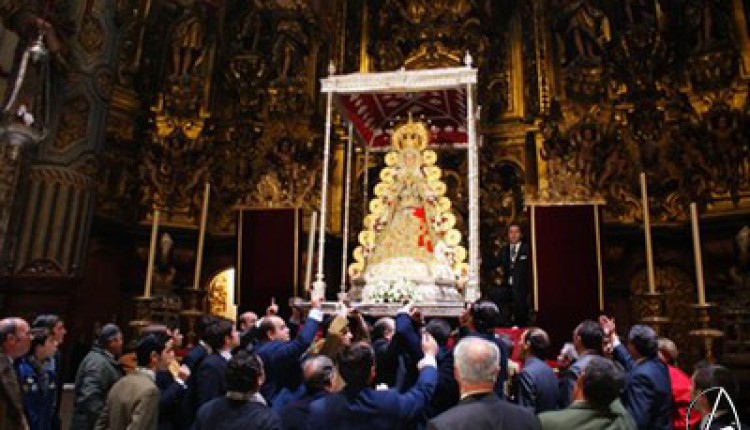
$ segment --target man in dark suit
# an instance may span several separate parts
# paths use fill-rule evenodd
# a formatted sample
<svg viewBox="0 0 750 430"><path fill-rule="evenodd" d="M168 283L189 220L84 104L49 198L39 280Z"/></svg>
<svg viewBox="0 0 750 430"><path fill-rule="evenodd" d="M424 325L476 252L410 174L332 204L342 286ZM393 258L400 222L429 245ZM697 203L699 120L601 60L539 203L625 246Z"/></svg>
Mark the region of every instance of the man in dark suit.
<svg viewBox="0 0 750 430"><path fill-rule="evenodd" d="M435 357L438 351L436 341L426 332L422 337L422 349L425 356L418 365L420 372L418 381L411 389L402 394L395 390L377 390L370 388L375 375L375 361L374 352L368 343L358 343L346 348L338 357L339 371L346 384L344 390L313 402L310 407L309 429L342 430L348 429L394 430L411 427L408 422L421 415L433 396L438 377Z"/></svg>
<svg viewBox="0 0 750 430"><path fill-rule="evenodd" d="M198 339L198 343L193 346L183 358L182 364L188 367L190 375L186 381L187 389L182 402L182 423L185 428L189 428L194 420L198 402L195 377L198 368L206 357L214 352L206 341L207 328L219 321L217 317L208 315L210 316L204 316L199 320L197 329Z"/></svg>
<svg viewBox="0 0 750 430"><path fill-rule="evenodd" d="M622 370L611 360L598 356L594 356L588 360L587 365L576 382L573 404L563 410L546 412L539 415L543 430L567 430L571 429L592 430L636 430L635 423L618 398L624 386L624 376Z"/></svg>
<svg viewBox="0 0 750 430"><path fill-rule="evenodd" d="M26 354L29 350L31 343L30 328L27 322L20 318L7 318L0 320L0 430L14 430L27 429L28 425L24 412L21 391L13 364L14 360Z"/></svg>
<svg viewBox="0 0 750 430"><path fill-rule="evenodd" d="M623 404L635 421L639 429L672 429L671 419L672 405L671 384L668 370L666 366L658 357L658 337L656 333L651 327L644 325L634 325L629 332L627 349L620 341L615 331L614 321L602 315L600 322L605 333L611 340L614 349L613 353L614 357L625 369L628 373L624 392L622 396Z"/></svg>
<svg viewBox="0 0 750 430"><path fill-rule="evenodd" d="M194 375L203 359L209 355L212 351L210 346L205 342L205 335L206 331L210 326L218 321L218 318L214 316L204 316L199 321L197 330L198 338L199 339L197 344L193 346L183 358L182 363L188 366L190 373Z"/></svg>
<svg viewBox="0 0 750 430"><path fill-rule="evenodd" d="M560 392L559 409L567 408L573 401L573 395L576 382L592 357L602 356L603 350L604 332L599 324L591 320L584 320L574 329L573 336L573 344L579 357L567 368L563 371L560 377Z"/></svg>
<svg viewBox="0 0 750 430"><path fill-rule="evenodd" d="M512 302L512 324L521 327L528 325L529 313L528 300L529 290L529 245L522 241L521 227L517 224L511 224L508 229L508 244L503 246L500 251L499 262L499 267L502 273L502 283L501 287L490 292L490 298L499 306L503 303Z"/></svg>
<svg viewBox="0 0 750 430"><path fill-rule="evenodd" d="M307 429L307 423L310 410L310 404L315 401L328 395L333 389L333 379L335 370L333 361L328 357L324 355L319 355L306 359L302 366L304 379L305 392L302 398L294 402L283 407L279 414L281 416L285 430L303 430Z"/></svg>
<svg viewBox="0 0 750 430"><path fill-rule="evenodd" d="M534 327L527 330L522 337L520 356L524 361L522 370L518 377L518 390L517 401L519 405L528 408L537 414L547 411L556 409L559 401L559 386L557 377L545 360L550 346L549 337L545 331L539 328Z"/></svg>
<svg viewBox="0 0 750 430"><path fill-rule="evenodd" d="M214 352L209 355L202 361L195 374L194 383L196 393L194 409L198 410L201 405L217 397L224 395L227 391L225 374L227 363L231 357L231 352L239 343L239 335L233 322L225 319L220 319L207 328L205 337L207 342Z"/></svg>
<svg viewBox="0 0 750 430"><path fill-rule="evenodd" d="M478 337L493 343L498 347L499 353L498 357L500 370L496 378L495 387L495 394L501 399L505 398L505 383L508 373L509 346L495 334L495 330L501 318L501 314L498 306L493 302L486 300L481 300L471 305L464 313L460 319L460 332L462 339L466 337ZM450 371L452 373L454 359L452 351L449 355ZM458 392L456 391L453 404L458 402ZM441 370L441 376L445 372Z"/></svg>
<svg viewBox="0 0 750 430"><path fill-rule="evenodd" d="M45 328L49 330L57 344L58 349L54 356L45 363L44 367L50 371L56 376L55 383L58 388L57 392L52 426L52 430L58 430L62 428L60 416L60 407L62 398L63 376L63 369L60 349L67 331L64 321L58 315L52 314L43 314L36 317L32 324L32 328Z"/></svg>
<svg viewBox="0 0 750 430"><path fill-rule="evenodd" d="M185 381L189 379L190 372L188 366L183 364L176 368L177 373L173 375L173 369L157 371L155 382L160 391L158 430L177 430L186 427L184 423L184 417L182 413L182 406L187 394L188 389Z"/></svg>
<svg viewBox="0 0 750 430"><path fill-rule="evenodd" d="M311 308L304 326L300 331L296 339L290 341L290 332L284 320L275 315L270 315L263 318L259 328L261 340L256 346L254 350L263 361L265 370L266 380L261 389L261 393L269 403L273 405L274 398L285 388L291 392L295 391L300 385L302 381L302 377L299 364L300 358L307 350L313 341L323 316L320 306L320 300L314 299L311 304Z"/></svg>
<svg viewBox="0 0 750 430"><path fill-rule="evenodd" d="M257 355L241 350L230 359L226 367L226 396L216 398L205 404L199 409L193 430L235 430L246 429L269 430L280 430L284 428L283 424L278 415L268 407L265 401L258 391L263 382L264 376L263 363Z"/></svg>
<svg viewBox="0 0 750 430"><path fill-rule="evenodd" d="M500 352L495 343L476 337L469 337L461 340L455 349L455 375L460 388L461 402L457 405L428 422L428 429L437 430L462 430L541 429L538 419L528 410L501 400L493 391L499 370L499 358Z"/></svg>

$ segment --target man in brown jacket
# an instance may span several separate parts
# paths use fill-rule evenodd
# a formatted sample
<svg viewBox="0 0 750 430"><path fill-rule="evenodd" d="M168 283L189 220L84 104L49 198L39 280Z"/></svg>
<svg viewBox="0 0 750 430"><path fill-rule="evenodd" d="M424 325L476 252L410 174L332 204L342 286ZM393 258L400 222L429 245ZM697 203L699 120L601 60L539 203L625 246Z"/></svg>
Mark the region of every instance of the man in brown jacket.
<svg viewBox="0 0 750 430"><path fill-rule="evenodd" d="M164 333L153 333L147 335L139 341L136 350L137 367L135 372L129 374L118 381L111 389L107 397L106 405L99 418L96 425L97 430L157 430L160 392L155 383L155 371L166 370L169 364L175 358L171 338Z"/></svg>
<svg viewBox="0 0 750 430"><path fill-rule="evenodd" d="M30 328L27 322L20 318L8 318L0 320L0 430L10 430L29 429L25 415L21 398L21 391L13 365L13 360L26 354L30 347Z"/></svg>

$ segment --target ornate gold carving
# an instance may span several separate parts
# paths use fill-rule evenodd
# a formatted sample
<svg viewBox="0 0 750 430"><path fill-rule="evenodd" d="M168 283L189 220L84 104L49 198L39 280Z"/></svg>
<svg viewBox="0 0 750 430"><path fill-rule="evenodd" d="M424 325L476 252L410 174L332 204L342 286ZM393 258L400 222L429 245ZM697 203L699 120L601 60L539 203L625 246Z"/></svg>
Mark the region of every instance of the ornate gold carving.
<svg viewBox="0 0 750 430"><path fill-rule="evenodd" d="M70 186L77 189L87 189L94 184L94 180L89 171L80 172L73 169L64 167L42 166L34 166L29 173L29 178L33 181L37 181L49 183L60 183L61 185Z"/></svg>
<svg viewBox="0 0 750 430"><path fill-rule="evenodd" d="M669 337L679 345L690 345L689 331L698 325L696 316L691 306L695 301L695 287L689 275L679 268L674 266L661 264L655 270L656 291L663 293L663 301L658 308L647 309L648 301L637 300L633 302L634 313L641 319L648 316L661 315L668 318L671 322L668 328ZM630 280L630 290L634 298L647 292L648 288L645 270L639 270ZM650 306L656 306L652 301Z"/></svg>
<svg viewBox="0 0 750 430"><path fill-rule="evenodd" d="M102 49L104 45L105 36L105 30L99 18L89 13L84 16L79 33L79 42L82 48L89 54L98 54Z"/></svg>
<svg viewBox="0 0 750 430"><path fill-rule="evenodd" d="M83 96L77 96L63 105L60 116L58 131L53 144L54 148L63 151L67 149L78 141L87 137L88 122L90 107L90 102Z"/></svg>
<svg viewBox="0 0 750 430"><path fill-rule="evenodd" d="M19 270L19 274L33 276L60 276L65 274L60 264L54 261L45 259L35 260L28 263Z"/></svg>
<svg viewBox="0 0 750 430"><path fill-rule="evenodd" d="M234 303L235 291L235 271L233 268L224 270L212 278L209 283L208 290L209 312L212 315L219 316L236 322L237 316L237 307Z"/></svg>

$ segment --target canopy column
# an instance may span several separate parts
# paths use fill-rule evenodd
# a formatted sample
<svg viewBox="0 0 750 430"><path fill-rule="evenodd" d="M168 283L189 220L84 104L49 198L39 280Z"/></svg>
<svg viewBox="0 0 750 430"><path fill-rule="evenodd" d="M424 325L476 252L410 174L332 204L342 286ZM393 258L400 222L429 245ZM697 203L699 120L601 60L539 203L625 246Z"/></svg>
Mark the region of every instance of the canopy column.
<svg viewBox="0 0 750 430"><path fill-rule="evenodd" d="M480 252L479 217L479 199L480 195L479 184L479 160L476 124L476 116L477 108L474 90L476 85L468 82L465 87L467 100L467 132L468 148L467 152L468 162L469 201L468 205L469 213L469 272L464 297L467 302L473 302L479 298L480 273ZM471 56L467 54L465 62L467 67L471 67Z"/></svg>
<svg viewBox="0 0 750 430"><path fill-rule="evenodd" d="M353 144L353 132L354 134L353 124L349 121L348 130L348 135L346 153L344 209L344 217L342 237L343 242L340 294L341 298L345 297L346 289L347 271L349 240L350 211L351 179Z"/></svg>
<svg viewBox="0 0 750 430"><path fill-rule="evenodd" d="M323 170L321 196L320 223L318 249L318 264L315 283L314 281L311 297L314 299L325 299L326 285L324 278L325 244L325 237L327 221L326 220L327 215L330 155L333 101L333 92L329 90L327 93L325 130L324 139ZM332 75L336 71L332 63L329 67L329 74Z"/></svg>

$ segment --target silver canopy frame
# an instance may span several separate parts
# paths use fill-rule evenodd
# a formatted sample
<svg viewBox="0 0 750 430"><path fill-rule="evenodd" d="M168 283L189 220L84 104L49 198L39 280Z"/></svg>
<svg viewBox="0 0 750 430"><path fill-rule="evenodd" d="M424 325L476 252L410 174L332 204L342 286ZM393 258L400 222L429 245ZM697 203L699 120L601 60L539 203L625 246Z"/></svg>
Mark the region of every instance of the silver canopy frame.
<svg viewBox="0 0 750 430"><path fill-rule="evenodd" d="M321 80L321 92L325 94L327 103L324 142L324 156L320 215L320 224L318 244L318 262L316 279L312 286L312 298L324 299L326 288L323 270L325 246L325 227L327 223L328 207L329 166L333 110L334 104L341 115L351 124L351 113L345 109L340 102L340 98L354 94L372 93L383 94L418 93L436 91L458 90L465 97L466 115L462 120L466 130L466 140L468 167L469 215L469 272L464 297L465 301L472 302L479 298L480 257L479 250L479 165L477 129L478 109L476 98L477 70L472 67L471 58L467 53L464 67L409 71L403 69L393 72L335 75L333 66L329 67L329 77ZM344 214L348 217L350 175L347 175L345 206ZM348 241L344 238L343 264L342 274L346 274ZM347 151L351 151L352 141L350 136ZM360 134L367 148L370 143ZM342 278L342 286L347 283Z"/></svg>

